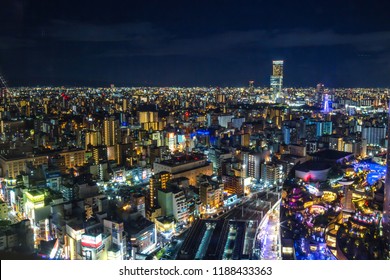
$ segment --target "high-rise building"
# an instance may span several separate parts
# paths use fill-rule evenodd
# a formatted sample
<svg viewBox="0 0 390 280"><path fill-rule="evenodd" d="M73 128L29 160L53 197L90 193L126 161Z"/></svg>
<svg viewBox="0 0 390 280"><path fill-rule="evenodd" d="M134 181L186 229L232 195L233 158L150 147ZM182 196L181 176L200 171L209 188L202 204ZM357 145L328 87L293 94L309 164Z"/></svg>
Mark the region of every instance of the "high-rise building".
<svg viewBox="0 0 390 280"><path fill-rule="evenodd" d="M285 175L283 171L283 165L278 163L268 162L261 164L261 178L263 182L269 185L275 185L279 183L281 183L284 178Z"/></svg>
<svg viewBox="0 0 390 280"><path fill-rule="evenodd" d="M388 127L385 126L387 125L369 126L367 125L363 127L362 132L362 138L367 139L367 144L371 145L382 146L383 146L384 140L386 136L386 133L388 133Z"/></svg>
<svg viewBox="0 0 390 280"><path fill-rule="evenodd" d="M215 209L219 207L223 204L223 185L215 184L214 185L209 183L210 182L204 182L200 185L199 190L199 194L200 200L205 210L210 209Z"/></svg>
<svg viewBox="0 0 390 280"><path fill-rule="evenodd" d="M125 112L128 110L128 99L124 98L122 101L122 111Z"/></svg>
<svg viewBox="0 0 390 280"><path fill-rule="evenodd" d="M329 96L330 95L326 94L324 96L323 106L323 110L324 114L328 114L330 111L331 110L330 105Z"/></svg>
<svg viewBox="0 0 390 280"><path fill-rule="evenodd" d="M344 149L344 144L343 137L335 135L329 137L329 149L334 150L343 151Z"/></svg>
<svg viewBox="0 0 390 280"><path fill-rule="evenodd" d="M117 120L114 119L116 118L112 116L108 118L106 118L104 119L103 128L104 144L109 147L110 146L114 146L116 143L116 133L119 126Z"/></svg>
<svg viewBox="0 0 390 280"><path fill-rule="evenodd" d="M252 93L254 92L254 81L249 81L249 92Z"/></svg>
<svg viewBox="0 0 390 280"><path fill-rule="evenodd" d="M270 78L270 86L273 93L273 99L279 102L283 99L282 93L283 81L283 67L284 61L282 60L273 60L272 74Z"/></svg>
<svg viewBox="0 0 390 280"><path fill-rule="evenodd" d="M176 137L175 133L171 132L167 133L167 145L172 153L173 152L174 152L176 148Z"/></svg>
<svg viewBox="0 0 390 280"><path fill-rule="evenodd" d="M28 163L32 164L35 168L43 164L48 164L48 158L45 154L41 156L33 156L25 158L14 158L10 157L0 156L0 165L2 173L2 176L8 178L15 178L19 175L24 172L27 172L27 167Z"/></svg>
<svg viewBox="0 0 390 280"><path fill-rule="evenodd" d="M79 167L84 165L85 161L85 150L81 149L74 149L72 150L65 150L59 153L59 155L64 157L65 159L65 165L67 169L73 168L78 166Z"/></svg>
<svg viewBox="0 0 390 280"><path fill-rule="evenodd" d="M156 206L157 198L157 190L160 189L164 190L167 189L167 183L172 177L171 173L164 171L157 173L150 178L149 181L149 203L148 208L152 209Z"/></svg>
<svg viewBox="0 0 390 280"><path fill-rule="evenodd" d="M107 153L107 146L103 145L97 145L99 146L94 146L92 149L92 156L94 160L95 164L98 164L103 161L107 161L108 160Z"/></svg>
<svg viewBox="0 0 390 280"><path fill-rule="evenodd" d="M158 122L158 112L150 111L139 111L138 114L138 119L140 124L148 123L153 122Z"/></svg>
<svg viewBox="0 0 390 280"><path fill-rule="evenodd" d="M218 121L219 125L223 127L228 128L228 124L231 122L234 117L234 115L228 114L222 114L218 116Z"/></svg>
<svg viewBox="0 0 390 280"><path fill-rule="evenodd" d="M213 147L209 150L208 158L213 165L213 171L219 176L223 175L222 174L222 169L223 161L230 159L234 156L233 155L229 150L225 149L221 149Z"/></svg>
<svg viewBox="0 0 390 280"><path fill-rule="evenodd" d="M316 90L315 99L315 103L319 105L321 104L323 99L323 95L325 91L325 88L324 84L320 83L318 85L317 83Z"/></svg>
<svg viewBox="0 0 390 280"><path fill-rule="evenodd" d="M261 154L259 153L255 154L249 154L248 165L248 176L258 180L260 179L260 166Z"/></svg>
<svg viewBox="0 0 390 280"><path fill-rule="evenodd" d="M102 144L101 134L100 131L87 131L85 137L85 146L87 150L89 145L95 146L98 146Z"/></svg>
<svg viewBox="0 0 390 280"><path fill-rule="evenodd" d="M124 227L123 222L117 222L106 219L104 219L103 222L104 227L104 231L107 235L111 235L112 237L112 244L108 251L108 259L111 260L124 260L126 253L126 232L124 231Z"/></svg>
<svg viewBox="0 0 390 280"><path fill-rule="evenodd" d="M242 178L237 176L222 176L222 180L224 183L224 191L228 193L229 195L233 195L235 194L238 196L242 196L244 193L244 186Z"/></svg>

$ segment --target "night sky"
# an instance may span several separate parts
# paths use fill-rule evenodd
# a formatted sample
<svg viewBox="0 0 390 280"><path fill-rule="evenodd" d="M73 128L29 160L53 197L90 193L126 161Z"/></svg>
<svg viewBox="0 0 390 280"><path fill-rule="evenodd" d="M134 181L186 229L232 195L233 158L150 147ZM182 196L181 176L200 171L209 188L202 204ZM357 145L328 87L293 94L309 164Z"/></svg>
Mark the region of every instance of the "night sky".
<svg viewBox="0 0 390 280"><path fill-rule="evenodd" d="M107 86L112 83L119 86L247 86L249 80L255 80L255 86L269 86L269 78L272 68L272 60L285 59L284 86L315 86L319 81L330 87L390 87L390 1L369 1L349 0L327 1L305 1L197 0L166 1L162 0L119 1L81 0L77 1L33 0L0 0L0 72L8 81L9 86L35 85L96 86Z"/></svg>

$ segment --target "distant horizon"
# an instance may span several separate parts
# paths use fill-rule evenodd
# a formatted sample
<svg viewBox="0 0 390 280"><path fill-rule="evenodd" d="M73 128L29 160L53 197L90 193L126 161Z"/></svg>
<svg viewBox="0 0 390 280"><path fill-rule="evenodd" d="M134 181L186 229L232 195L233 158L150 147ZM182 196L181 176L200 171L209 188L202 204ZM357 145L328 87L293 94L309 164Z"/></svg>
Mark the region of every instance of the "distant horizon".
<svg viewBox="0 0 390 280"><path fill-rule="evenodd" d="M176 85L138 84L128 85L113 83L97 82L83 83L74 83L42 84L32 84L14 85L14 83L11 84L7 82L7 88L18 88L29 87L33 88L38 87L50 87L57 88L61 87L70 88L110 88L112 84L116 88L197 88L195 87L202 88L249 88L249 84L233 85L180 85ZM388 86L328 86L323 83L326 90L327 89L390 89L390 85ZM293 89L302 88L307 89L311 88L315 89L317 84L322 83L322 81L318 83L310 86L295 86L289 85L281 87L284 89ZM256 89L261 89L270 88L270 85L258 85L257 86L255 82L254 87ZM0 82L0 88L4 87Z"/></svg>

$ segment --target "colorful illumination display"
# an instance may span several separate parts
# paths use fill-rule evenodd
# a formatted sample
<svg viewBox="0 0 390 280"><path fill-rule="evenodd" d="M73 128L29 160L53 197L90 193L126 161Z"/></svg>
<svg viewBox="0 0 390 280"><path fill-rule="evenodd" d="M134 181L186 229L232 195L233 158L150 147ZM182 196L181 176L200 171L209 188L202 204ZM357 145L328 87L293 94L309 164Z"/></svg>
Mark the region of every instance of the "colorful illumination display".
<svg viewBox="0 0 390 280"><path fill-rule="evenodd" d="M379 180L385 177L386 173L386 166L381 165L377 163L370 161L361 161L363 162L356 163L354 166L355 172L363 171L367 171L368 172L366 180L369 185L373 185L374 184Z"/></svg>

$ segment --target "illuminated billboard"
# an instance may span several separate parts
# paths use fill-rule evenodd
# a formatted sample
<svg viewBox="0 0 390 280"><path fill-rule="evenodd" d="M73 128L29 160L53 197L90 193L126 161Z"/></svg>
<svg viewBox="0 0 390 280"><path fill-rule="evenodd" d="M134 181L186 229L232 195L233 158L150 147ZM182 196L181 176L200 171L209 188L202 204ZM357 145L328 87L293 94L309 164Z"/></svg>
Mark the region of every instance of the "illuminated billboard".
<svg viewBox="0 0 390 280"><path fill-rule="evenodd" d="M81 244L83 247L96 248L100 247L102 244L102 234L100 234L96 236L85 234L83 234L81 238Z"/></svg>

